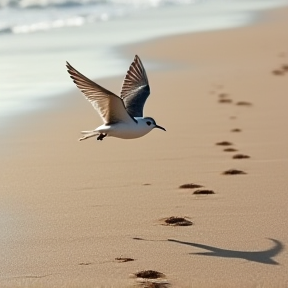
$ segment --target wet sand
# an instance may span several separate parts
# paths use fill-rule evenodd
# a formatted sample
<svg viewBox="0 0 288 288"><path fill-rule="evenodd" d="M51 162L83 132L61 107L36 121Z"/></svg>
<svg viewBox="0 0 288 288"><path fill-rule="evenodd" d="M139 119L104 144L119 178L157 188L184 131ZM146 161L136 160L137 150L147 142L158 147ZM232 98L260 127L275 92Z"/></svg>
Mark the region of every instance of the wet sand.
<svg viewBox="0 0 288 288"><path fill-rule="evenodd" d="M100 118L75 88L69 95L63 95L53 102L46 111L40 111L10 124L10 131L2 131L0 173L1 204L1 238L0 287L130 287L136 284L143 287L273 287L288 287L287 268L288 217L287 200L288 152L287 113L288 73L282 66L288 65L288 9L279 9L262 15L266 18L252 26L235 29L183 35L165 38L128 47L122 52L132 60L137 53L143 62L154 61L166 64L157 71L147 71L152 93L145 107L145 115L154 117L158 124L166 128L167 132L156 130L141 138L128 141L107 137L101 142L94 139L78 142L80 131L92 129L101 123ZM97 81L101 85L117 93L122 85L122 77ZM144 284L133 274L144 270L153 270L161 273L138 273L153 276ZM193 193L197 190L213 191L214 193ZM237 154L249 156L232 158ZM157 286L151 282L163 283Z"/></svg>

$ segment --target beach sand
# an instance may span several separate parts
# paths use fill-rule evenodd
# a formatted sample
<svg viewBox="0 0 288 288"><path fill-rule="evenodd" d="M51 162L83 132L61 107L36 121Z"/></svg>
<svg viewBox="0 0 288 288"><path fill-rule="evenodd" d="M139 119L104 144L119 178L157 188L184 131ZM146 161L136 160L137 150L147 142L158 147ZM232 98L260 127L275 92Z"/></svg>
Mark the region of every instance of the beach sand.
<svg viewBox="0 0 288 288"><path fill-rule="evenodd" d="M288 244L288 211L287 207L288 151L287 115L288 99L288 71L282 73L282 65L288 64L288 8L271 11L262 15L262 20L251 26L227 30L175 36L138 44L124 49L123 53L132 60L137 52L144 64L151 60L164 65L154 71L147 71L152 93L145 107L145 114L153 118L168 131L154 130L145 137L128 141L108 137L101 142L94 139L78 142L80 131L93 129L102 122L71 81L71 93L52 100L47 109L16 120L2 133L0 173L1 202L0 287L133 287L141 284L141 279L131 276L142 270L156 270L166 275L157 280L161 285L146 283L141 287L246 287L287 287ZM99 84L115 92L120 91L123 77L100 80ZM194 224L189 226L174 226L164 225L166 217L185 217ZM180 189L180 184L202 184L204 188ZM213 190L215 194L193 195L196 189ZM127 257L135 260L121 263L114 258ZM247 155L251 158L233 159L235 154ZM234 174L222 175L226 170L237 170ZM228 147L238 151L224 152ZM238 170L247 173L237 175Z"/></svg>

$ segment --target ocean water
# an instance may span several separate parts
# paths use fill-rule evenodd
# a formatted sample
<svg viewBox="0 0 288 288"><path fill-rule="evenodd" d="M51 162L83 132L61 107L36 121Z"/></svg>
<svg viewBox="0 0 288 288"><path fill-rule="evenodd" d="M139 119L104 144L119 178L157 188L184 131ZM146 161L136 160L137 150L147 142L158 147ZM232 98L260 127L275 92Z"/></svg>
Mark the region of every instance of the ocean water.
<svg viewBox="0 0 288 288"><path fill-rule="evenodd" d="M0 0L0 126L8 123L18 114L28 113L35 109L45 109L46 100L60 95L75 88L66 71L65 64L66 60L87 76L93 78L98 78L117 75L124 75L132 59L126 59L118 52L117 47L128 44L164 36L182 33L231 28L246 25L256 20L259 11L281 6L288 5L288 0L139 0ZM149 63L145 62L145 66L149 68Z"/></svg>

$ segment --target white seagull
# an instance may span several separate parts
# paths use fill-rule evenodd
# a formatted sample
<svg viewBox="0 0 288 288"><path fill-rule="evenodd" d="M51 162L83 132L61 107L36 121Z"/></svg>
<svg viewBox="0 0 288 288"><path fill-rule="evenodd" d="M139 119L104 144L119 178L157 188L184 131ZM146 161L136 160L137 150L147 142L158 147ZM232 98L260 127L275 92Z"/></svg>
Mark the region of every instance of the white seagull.
<svg viewBox="0 0 288 288"><path fill-rule="evenodd" d="M91 137L97 136L97 140L103 140L104 137L109 136L125 139L130 139L142 137L148 133L154 128L158 128L167 131L162 127L157 125L154 119L150 117L143 117L143 110L145 102L150 93L150 89L147 76L143 65L139 57L136 55L128 70L123 83L120 97L102 87L86 77L75 69L66 61L66 66L73 81L82 92L86 98L93 106L99 114L102 119L104 124L93 130L89 131L82 131L83 137L78 140L82 141Z"/></svg>

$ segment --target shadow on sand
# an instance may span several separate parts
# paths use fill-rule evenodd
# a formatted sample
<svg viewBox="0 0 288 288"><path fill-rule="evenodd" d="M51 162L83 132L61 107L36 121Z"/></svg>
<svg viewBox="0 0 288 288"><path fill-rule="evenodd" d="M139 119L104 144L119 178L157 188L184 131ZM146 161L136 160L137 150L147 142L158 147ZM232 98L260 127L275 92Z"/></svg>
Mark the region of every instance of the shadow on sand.
<svg viewBox="0 0 288 288"><path fill-rule="evenodd" d="M212 256L228 258L237 258L260 263L264 264L279 265L279 263L272 259L274 257L280 253L284 249L284 245L280 241L273 239L267 238L274 243L273 247L267 250L261 251L249 251L251 252L243 251L231 250L219 248L202 244L181 241L173 239L168 239L168 241L191 246L207 250L210 252L204 252L188 253L195 255Z"/></svg>

